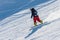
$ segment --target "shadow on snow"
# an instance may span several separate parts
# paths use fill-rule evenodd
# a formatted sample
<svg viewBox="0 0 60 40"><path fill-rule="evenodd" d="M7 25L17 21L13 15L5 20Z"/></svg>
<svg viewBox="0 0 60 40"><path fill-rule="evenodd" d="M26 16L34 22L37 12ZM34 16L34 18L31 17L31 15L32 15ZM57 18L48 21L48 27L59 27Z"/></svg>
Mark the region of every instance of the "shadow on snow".
<svg viewBox="0 0 60 40"><path fill-rule="evenodd" d="M32 32L28 34L25 38L27 38L37 31L39 29L46 25L50 24L56 21L60 20L60 18L55 20L54 20L50 22L46 22L37 26L36 27L32 29Z"/></svg>

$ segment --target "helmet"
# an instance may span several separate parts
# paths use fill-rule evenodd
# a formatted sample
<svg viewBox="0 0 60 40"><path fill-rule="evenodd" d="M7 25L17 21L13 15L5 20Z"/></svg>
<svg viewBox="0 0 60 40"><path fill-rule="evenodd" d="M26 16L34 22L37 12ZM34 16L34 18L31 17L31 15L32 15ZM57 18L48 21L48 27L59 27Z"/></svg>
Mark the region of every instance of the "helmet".
<svg viewBox="0 0 60 40"><path fill-rule="evenodd" d="M31 8L31 10L34 10L34 8Z"/></svg>

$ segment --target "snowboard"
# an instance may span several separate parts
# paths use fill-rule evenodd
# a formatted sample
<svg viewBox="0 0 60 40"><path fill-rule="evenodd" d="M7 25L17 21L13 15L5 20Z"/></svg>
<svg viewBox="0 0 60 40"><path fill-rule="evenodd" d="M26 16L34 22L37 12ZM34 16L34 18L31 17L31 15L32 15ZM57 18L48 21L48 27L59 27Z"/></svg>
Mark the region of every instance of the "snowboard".
<svg viewBox="0 0 60 40"><path fill-rule="evenodd" d="M31 30L35 29L39 27L39 25L43 25L42 24L38 24L38 25L31 27L31 29L29 30Z"/></svg>
<svg viewBox="0 0 60 40"><path fill-rule="evenodd" d="M30 28L30 30L33 30L38 29L47 24L47 22L42 23L44 24L39 24Z"/></svg>

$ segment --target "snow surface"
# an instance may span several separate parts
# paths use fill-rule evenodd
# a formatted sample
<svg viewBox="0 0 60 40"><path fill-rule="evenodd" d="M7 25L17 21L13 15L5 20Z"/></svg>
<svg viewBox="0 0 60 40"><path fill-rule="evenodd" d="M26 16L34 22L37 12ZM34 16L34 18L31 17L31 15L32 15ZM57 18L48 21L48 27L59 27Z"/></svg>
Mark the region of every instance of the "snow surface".
<svg viewBox="0 0 60 40"><path fill-rule="evenodd" d="M34 25L33 25L33 21L30 16L31 16L31 13L29 9L24 10L19 12L9 17L8 17L0 22L0 40L60 40L60 0L54 0L53 2L50 3L50 2L46 3L43 5L43 4L40 6L40 5L38 5L35 8L38 11L38 13L41 19L43 20L44 24L41 24L39 25L35 28L34 29L30 30L32 26L33 27ZM42 6L42 8L41 7ZM44 7L43 6L44 6ZM38 23L39 24L39 23Z"/></svg>

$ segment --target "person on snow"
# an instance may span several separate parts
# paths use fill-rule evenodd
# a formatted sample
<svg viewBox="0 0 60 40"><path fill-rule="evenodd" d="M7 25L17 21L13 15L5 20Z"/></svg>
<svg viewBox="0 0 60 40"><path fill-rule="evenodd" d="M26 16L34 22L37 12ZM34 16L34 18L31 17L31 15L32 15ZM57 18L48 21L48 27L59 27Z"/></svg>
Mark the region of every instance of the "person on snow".
<svg viewBox="0 0 60 40"><path fill-rule="evenodd" d="M31 15L31 19L33 16L34 25L36 26L37 25L37 21L41 23L42 24L43 23L41 19L40 21L39 15L38 17L37 12L34 8L32 8L30 9L32 14Z"/></svg>

